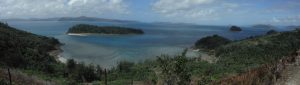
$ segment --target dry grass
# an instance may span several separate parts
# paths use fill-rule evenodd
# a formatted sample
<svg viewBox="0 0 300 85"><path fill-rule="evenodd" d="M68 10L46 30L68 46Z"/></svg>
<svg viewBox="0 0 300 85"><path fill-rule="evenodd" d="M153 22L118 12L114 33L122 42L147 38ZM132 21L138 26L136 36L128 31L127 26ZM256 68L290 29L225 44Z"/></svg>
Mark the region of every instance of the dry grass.
<svg viewBox="0 0 300 85"><path fill-rule="evenodd" d="M283 72L289 64L295 63L295 60L297 56L299 56L300 53L298 51L296 54L296 52L288 56L287 56L274 63L270 64L265 64L257 68L249 70L246 72L238 75L232 76L227 77L219 81L215 82L214 81L214 85L274 85L278 79L282 77Z"/></svg>

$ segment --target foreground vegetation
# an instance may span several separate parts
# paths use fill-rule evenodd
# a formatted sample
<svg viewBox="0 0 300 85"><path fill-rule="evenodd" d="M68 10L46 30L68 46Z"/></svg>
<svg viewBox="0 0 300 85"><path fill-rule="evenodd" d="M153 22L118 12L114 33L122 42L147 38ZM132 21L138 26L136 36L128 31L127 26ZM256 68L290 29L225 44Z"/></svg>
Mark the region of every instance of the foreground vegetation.
<svg viewBox="0 0 300 85"><path fill-rule="evenodd" d="M80 24L76 25L70 28L67 33L86 33L101 34L144 34L144 32L142 30L138 29L124 27L110 26L99 26L84 24Z"/></svg>
<svg viewBox="0 0 300 85"><path fill-rule="evenodd" d="M214 63L209 63L199 58L190 58L186 57L186 49L182 54L175 56L162 55L158 56L156 60L148 60L138 63L134 63L122 61L115 67L111 69L104 69L99 66L77 62L71 59L65 64L56 61L54 57L49 55L48 51L57 50L56 46L61 44L55 39L37 35L18 30L3 23L0 23L0 53L0 68L4 69L9 68L18 70L28 75L34 75L43 80L56 83L60 85L66 85L70 84L73 85L85 83L116 85L123 85L138 84L151 85L155 84L162 85L190 85L188 84L199 85L213 84L227 77L244 73L251 69L259 67L264 64L272 63L297 50L300 48L300 30L297 30L289 32L273 33L263 36L253 37L239 41L230 42L226 39L216 35L209 37L210 39L206 39L204 38L198 41L209 41L212 45L206 48L208 48L215 51L210 51L212 55L219 59ZM0 69L0 84L8 84L9 80L2 75L8 75ZM200 49L208 43L198 43ZM258 77L258 80L265 80L265 77ZM13 80L13 84L17 84L19 80ZM224 43L218 43L223 40L227 41Z"/></svg>
<svg viewBox="0 0 300 85"><path fill-rule="evenodd" d="M159 56L156 60L152 61L148 61L144 63L136 64L131 65L131 70L135 75L128 74L127 76L132 78L136 81L152 82L153 83L159 84L178 85L197 84L201 85L206 84L211 84L217 82L222 79L235 75L241 74L248 71L250 69L258 68L264 64L274 63L286 56L300 49L300 30L296 30L291 32L287 32L275 33L263 36L255 37L239 41L232 42L228 44L220 45L216 45L220 47L214 48L213 55L219 59L216 63L209 63L200 59L189 58L185 57L184 53L181 55L173 57L165 55ZM266 80L263 73L257 80L260 81ZM122 75L124 76L119 76L116 81L120 79L125 79L126 75ZM117 71L112 70L113 73ZM140 69L134 69L138 67ZM269 75L268 73L264 75Z"/></svg>
<svg viewBox="0 0 300 85"><path fill-rule="evenodd" d="M47 52L54 50L58 50L57 48L60 44L58 40L57 39L40 36L23 31L18 30L7 25L8 24L0 23L0 66L5 66L17 68L31 69L35 69L51 73L55 71L51 70L49 70L54 68L53 66L57 63L54 57L49 56Z"/></svg>

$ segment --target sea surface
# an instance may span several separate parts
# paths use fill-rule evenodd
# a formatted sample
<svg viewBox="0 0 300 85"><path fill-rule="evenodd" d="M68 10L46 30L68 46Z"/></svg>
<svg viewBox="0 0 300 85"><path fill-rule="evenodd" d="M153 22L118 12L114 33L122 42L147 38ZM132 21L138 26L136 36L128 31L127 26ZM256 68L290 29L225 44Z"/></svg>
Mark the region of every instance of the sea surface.
<svg viewBox="0 0 300 85"><path fill-rule="evenodd" d="M71 58L81 62L97 64L101 66L106 68L110 68L116 65L120 61L142 62L142 61L150 59L154 59L158 56L163 55L178 55L186 48L192 47L197 40L203 37L216 34L223 36L230 39L235 40L243 39L250 36L261 35L265 34L269 29L263 29L247 27L243 27L243 32L229 32L229 26L217 26L201 25L179 24L150 23L128 22L129 23L121 22L106 22L84 21L9 21L8 24L19 29L23 30L37 34L56 38L64 44L61 48L65 51L60 55L65 59L69 59ZM80 24L82 23L95 25L102 26L116 26L131 27L140 29L144 30L145 34L143 35L102 35L80 36L72 36L66 35L67 30L72 26L76 24ZM187 55L190 57L198 57L202 55L195 51L189 50ZM281 29L277 30L285 31Z"/></svg>

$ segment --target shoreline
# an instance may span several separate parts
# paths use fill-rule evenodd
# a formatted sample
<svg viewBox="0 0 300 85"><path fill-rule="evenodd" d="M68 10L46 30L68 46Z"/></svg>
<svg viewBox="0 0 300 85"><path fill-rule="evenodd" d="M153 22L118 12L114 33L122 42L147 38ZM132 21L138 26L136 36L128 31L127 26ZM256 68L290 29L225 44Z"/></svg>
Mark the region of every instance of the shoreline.
<svg viewBox="0 0 300 85"><path fill-rule="evenodd" d="M56 61L63 63L66 63L67 59L63 58L63 56L61 55L63 51L60 47L62 45L59 45L55 46L56 50L49 51L48 54L56 59Z"/></svg>
<svg viewBox="0 0 300 85"><path fill-rule="evenodd" d="M92 33L67 33L67 35L74 36L85 36L92 35Z"/></svg>

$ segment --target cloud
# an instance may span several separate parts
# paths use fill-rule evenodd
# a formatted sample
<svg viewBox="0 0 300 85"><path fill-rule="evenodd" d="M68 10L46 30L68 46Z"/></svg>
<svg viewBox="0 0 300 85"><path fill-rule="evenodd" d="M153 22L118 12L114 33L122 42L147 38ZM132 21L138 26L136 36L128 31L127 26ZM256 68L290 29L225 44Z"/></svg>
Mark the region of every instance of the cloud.
<svg viewBox="0 0 300 85"><path fill-rule="evenodd" d="M300 11L299 6L300 8L299 0L290 0L286 1L282 0L156 0L151 7L153 11L169 21L173 21L190 22L195 23L193 22L208 23L217 23L219 22L223 24L251 24L262 23L260 24L267 23L275 23L279 24L280 23L291 24L295 23L300 22L299 15Z"/></svg>
<svg viewBox="0 0 300 85"><path fill-rule="evenodd" d="M274 17L270 20L268 21L269 23L278 24L286 24L299 25L300 19L300 15L296 15L296 16L281 17Z"/></svg>
<svg viewBox="0 0 300 85"><path fill-rule="evenodd" d="M153 9L155 12L167 17L174 17L193 18L205 18L209 17L210 18L218 16L220 16L221 12L223 14L227 12L232 12L235 8L239 7L239 5L235 3L231 3L227 2L212 0L157 0L153 5Z"/></svg>
<svg viewBox="0 0 300 85"><path fill-rule="evenodd" d="M105 13L110 14L125 14L129 13L128 7L126 3L125 4L123 0L0 0L0 18L5 18L20 17L24 18L25 17L48 17L69 16L98 16Z"/></svg>

